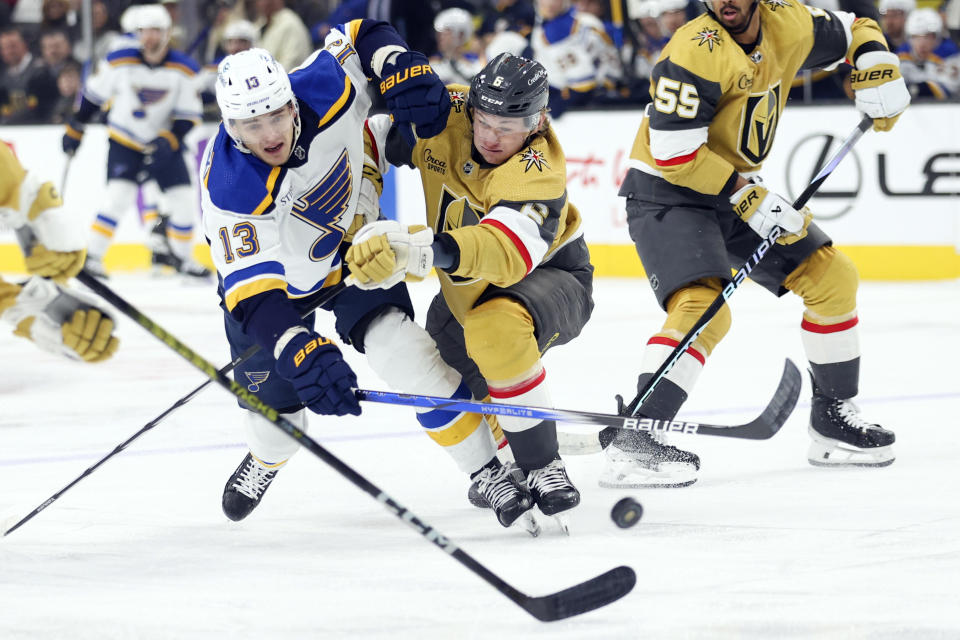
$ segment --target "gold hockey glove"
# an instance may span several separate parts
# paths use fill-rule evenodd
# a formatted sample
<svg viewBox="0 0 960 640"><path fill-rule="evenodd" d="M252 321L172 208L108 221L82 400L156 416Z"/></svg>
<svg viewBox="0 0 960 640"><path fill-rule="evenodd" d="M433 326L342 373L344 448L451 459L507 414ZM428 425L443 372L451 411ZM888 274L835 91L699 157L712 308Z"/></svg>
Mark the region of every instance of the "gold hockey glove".
<svg viewBox="0 0 960 640"><path fill-rule="evenodd" d="M4 288L0 292L0 319L14 325L14 334L29 339L42 349L73 359L89 362L99 362L109 358L116 352L120 341L113 335L114 321L109 315L77 292L71 292L46 279L34 277L22 286L3 284Z"/></svg>
<svg viewBox="0 0 960 640"><path fill-rule="evenodd" d="M26 266L28 273L50 278L61 284L65 283L67 279L77 275L84 265L86 254L86 248L74 251L52 251L42 244L35 244L32 248L29 255L25 257Z"/></svg>
<svg viewBox="0 0 960 640"><path fill-rule="evenodd" d="M401 281L414 282L423 280L433 268L433 231L422 225L414 225L405 229L399 222L392 220L383 220L365 225L356 235L353 246L348 250L346 258L351 273L346 282L362 289L390 288Z"/></svg>

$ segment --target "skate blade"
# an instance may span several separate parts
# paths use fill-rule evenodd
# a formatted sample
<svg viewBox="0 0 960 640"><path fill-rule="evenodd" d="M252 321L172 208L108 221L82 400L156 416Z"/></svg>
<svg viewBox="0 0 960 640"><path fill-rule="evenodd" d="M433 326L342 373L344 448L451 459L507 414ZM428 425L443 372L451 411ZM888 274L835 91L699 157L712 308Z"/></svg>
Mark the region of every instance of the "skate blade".
<svg viewBox="0 0 960 640"><path fill-rule="evenodd" d="M532 537L538 537L542 531L539 524L531 512L529 511L518 518L513 524L520 527Z"/></svg>
<svg viewBox="0 0 960 640"><path fill-rule="evenodd" d="M819 467L885 467L890 465L895 461L895 456L892 450L892 445L872 448L858 448L838 440L826 438L809 429L812 442L808 451L808 461L811 465Z"/></svg>
<svg viewBox="0 0 960 640"><path fill-rule="evenodd" d="M621 472L610 471L601 475L598 481L599 486L603 488L621 489L634 488L676 488L690 486L697 481L696 470L686 465L663 471L628 469Z"/></svg>
<svg viewBox="0 0 960 640"><path fill-rule="evenodd" d="M561 533L569 537L570 535L570 531L568 519L564 513L559 513L561 514L556 514L551 517L559 529Z"/></svg>

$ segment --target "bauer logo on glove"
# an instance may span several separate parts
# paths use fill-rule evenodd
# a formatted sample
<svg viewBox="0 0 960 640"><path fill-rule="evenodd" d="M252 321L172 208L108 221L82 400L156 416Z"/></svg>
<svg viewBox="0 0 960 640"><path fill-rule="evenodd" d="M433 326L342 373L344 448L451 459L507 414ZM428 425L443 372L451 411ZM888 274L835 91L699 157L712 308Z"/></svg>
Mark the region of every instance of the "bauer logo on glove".
<svg viewBox="0 0 960 640"><path fill-rule="evenodd" d="M432 68L427 64L420 64L398 71L382 81L380 84L380 90L381 94L385 93L394 87L410 79L421 75L425 75L433 73Z"/></svg>

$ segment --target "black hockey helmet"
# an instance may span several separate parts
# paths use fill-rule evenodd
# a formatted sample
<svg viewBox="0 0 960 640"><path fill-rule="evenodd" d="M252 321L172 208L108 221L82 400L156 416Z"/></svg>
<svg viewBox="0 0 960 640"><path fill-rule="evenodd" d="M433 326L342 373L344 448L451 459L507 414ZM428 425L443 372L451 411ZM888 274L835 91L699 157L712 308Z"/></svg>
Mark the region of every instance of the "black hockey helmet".
<svg viewBox="0 0 960 640"><path fill-rule="evenodd" d="M471 109L476 109L496 116L515 117L538 116L547 105L549 97L549 89L546 69L537 61L513 55L506 52L499 55L487 64L471 81L468 104Z"/></svg>

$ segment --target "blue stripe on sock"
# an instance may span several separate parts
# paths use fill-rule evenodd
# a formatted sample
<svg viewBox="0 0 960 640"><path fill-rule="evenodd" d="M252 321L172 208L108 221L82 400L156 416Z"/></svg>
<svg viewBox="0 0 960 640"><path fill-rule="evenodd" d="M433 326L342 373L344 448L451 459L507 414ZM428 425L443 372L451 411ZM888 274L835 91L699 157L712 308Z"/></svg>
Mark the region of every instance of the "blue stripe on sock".
<svg viewBox="0 0 960 640"><path fill-rule="evenodd" d="M446 426L454 421L461 412L436 409L425 412L417 414L417 420L425 429L434 429ZM471 394L469 388L466 383L466 381L462 381L460 385L455 392L451 395L451 399L460 400L471 399Z"/></svg>

